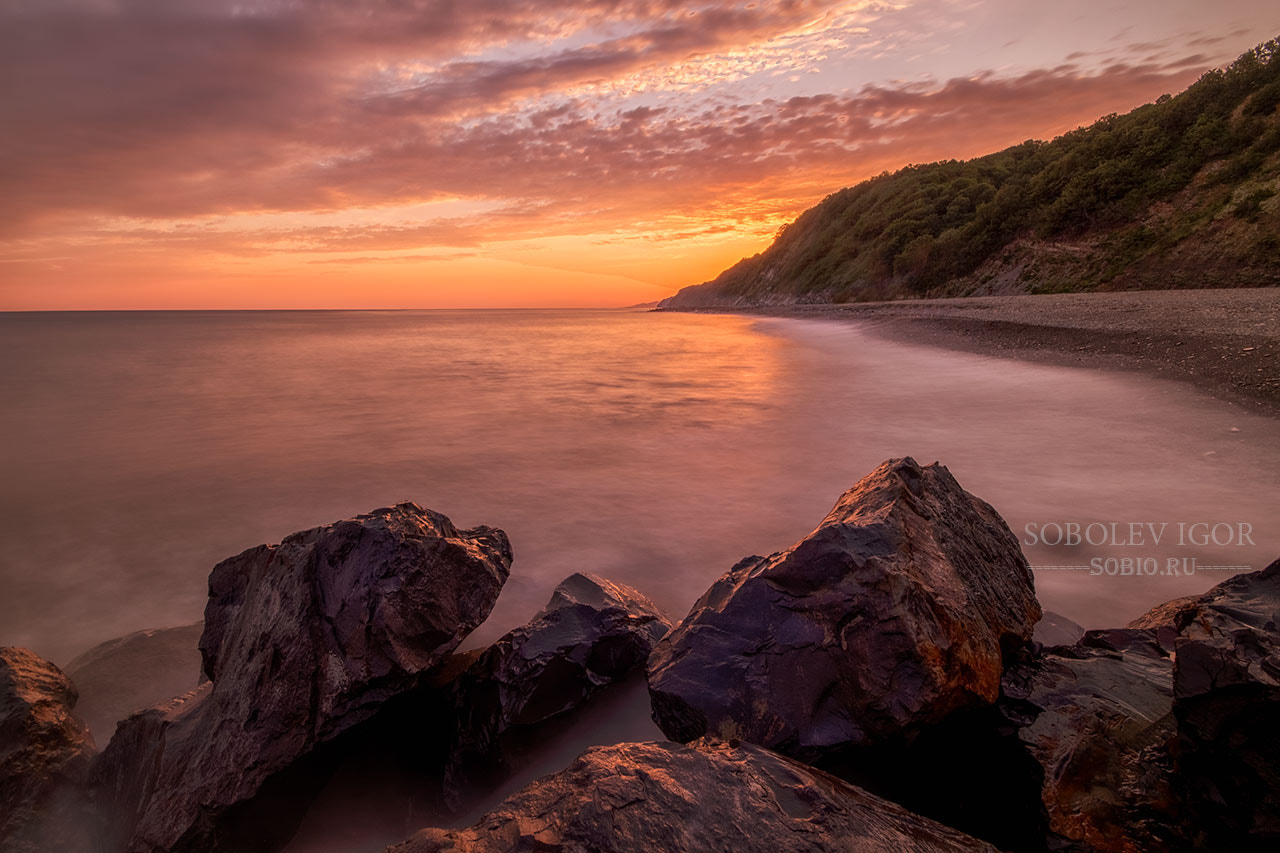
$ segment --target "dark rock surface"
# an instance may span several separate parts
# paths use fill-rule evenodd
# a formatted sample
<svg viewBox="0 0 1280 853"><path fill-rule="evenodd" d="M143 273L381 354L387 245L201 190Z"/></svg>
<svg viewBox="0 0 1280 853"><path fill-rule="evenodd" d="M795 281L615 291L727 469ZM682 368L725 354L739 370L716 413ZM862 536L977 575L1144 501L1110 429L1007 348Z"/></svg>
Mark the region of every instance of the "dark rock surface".
<svg viewBox="0 0 1280 853"><path fill-rule="evenodd" d="M608 743L653 738L657 733L649 718L642 666L652 648L671 625L652 603L634 589L589 575L573 574L554 591L546 607L527 624L515 629L489 647L455 654L431 672L423 685L384 704L374 717L322 748L336 760L332 775L309 809L287 851L315 851L375 849L401 840L422 826L468 824L529 781L555 771L587 747Z"/></svg>
<svg viewBox="0 0 1280 853"><path fill-rule="evenodd" d="M1280 561L1262 571L1230 578L1204 594L1163 603L1126 628L1089 632L1075 645L1050 648L1023 661L1006 672L1001 706L1038 768L1050 847L1102 851L1173 851L1189 849L1264 849L1280 843L1280 742L1274 728L1280 709L1280 568Z"/></svg>
<svg viewBox="0 0 1280 853"><path fill-rule="evenodd" d="M1172 683L1178 734L1175 784L1181 797L1184 829L1193 844L1221 849L1259 849L1280 844L1280 739L1276 726L1280 716L1280 563L1279 559L1261 571L1233 576L1201 596L1176 600L1160 606L1132 624L1152 630L1172 644L1177 654Z"/></svg>
<svg viewBox="0 0 1280 853"><path fill-rule="evenodd" d="M498 853L502 851L592 851L598 853L645 851L734 851L738 853L783 853L789 851L977 851L994 849L968 836L918 816L822 772L754 746L702 741L688 746L666 743L633 743L590 749L564 770L537 781L510 798L470 828L454 830L427 829L392 850L398 853Z"/></svg>
<svg viewBox="0 0 1280 853"><path fill-rule="evenodd" d="M73 659L65 668L81 695L76 707L77 715L87 723L96 742L104 744L109 741L119 721L132 714L188 692L201 682L201 657L198 645L203 628L203 622L185 626L138 631L100 644Z"/></svg>
<svg viewBox="0 0 1280 853"><path fill-rule="evenodd" d="M909 738L959 711L991 706L998 697L1006 652L1027 644L1042 613L1034 595L1032 576L1015 537L991 506L964 491L943 465L922 466L907 458L886 462L845 493L818 529L783 553L745 559L721 578L652 654L648 672L655 719L672 740L686 742L709 733L744 739L809 762L875 742Z"/></svg>
<svg viewBox="0 0 1280 853"><path fill-rule="evenodd" d="M453 787L463 784L463 778L479 766L502 762L501 736L514 727L530 727L578 707L604 687L620 680L645 663L657 642L671 630L671 623L651 601L634 589L590 574L576 573L557 586L546 607L525 625L511 631L483 652L453 684L457 717L449 774Z"/></svg>
<svg viewBox="0 0 1280 853"><path fill-rule="evenodd" d="M61 670L28 650L14 647L0 647L0 848L7 852L74 849L85 840L76 834L77 798L67 791L82 781L94 743L85 725L72 714L78 696L75 687Z"/></svg>
<svg viewBox="0 0 1280 853"><path fill-rule="evenodd" d="M211 572L201 649L208 684L179 699L125 720L94 769L99 801L112 822L104 833L104 849L159 850L269 849L285 839L311 792L294 783L309 776L307 762L313 750L373 715L385 701L414 687L422 674L443 660L488 614L509 571L511 551L504 533L486 527L458 531L446 517L409 502L286 537L278 546L259 546L221 563Z"/></svg>
<svg viewBox="0 0 1280 853"><path fill-rule="evenodd" d="M1051 611L1044 611L1041 620L1034 626L1033 640L1044 646L1072 645L1079 641L1086 633L1085 629L1077 623L1062 615Z"/></svg>
<svg viewBox="0 0 1280 853"><path fill-rule="evenodd" d="M1173 662L1168 650L1160 646L1153 631L1132 629L1089 631L1077 645L1058 647L1010 670L1006 676L1003 702L1020 725L1017 737L1036 761L1050 837L1061 844L1063 840L1100 851L1151 851L1169 849L1173 807L1169 776L1171 761L1167 747L1175 735L1172 692Z"/></svg>

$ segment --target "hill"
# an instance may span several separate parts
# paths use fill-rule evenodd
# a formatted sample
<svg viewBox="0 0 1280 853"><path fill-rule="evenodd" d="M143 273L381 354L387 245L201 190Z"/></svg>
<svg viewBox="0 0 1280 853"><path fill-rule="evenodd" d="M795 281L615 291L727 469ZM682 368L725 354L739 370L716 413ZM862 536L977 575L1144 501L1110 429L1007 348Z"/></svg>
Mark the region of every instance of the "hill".
<svg viewBox="0 0 1280 853"><path fill-rule="evenodd" d="M1280 285L1280 39L1247 52L1227 68L1209 71L1179 96L1166 95L1125 115L1111 115L1048 142L1029 141L983 158L909 166L834 193L783 228L767 251L739 262L712 281L683 290L661 307L887 300L913 297L1080 291Z"/></svg>

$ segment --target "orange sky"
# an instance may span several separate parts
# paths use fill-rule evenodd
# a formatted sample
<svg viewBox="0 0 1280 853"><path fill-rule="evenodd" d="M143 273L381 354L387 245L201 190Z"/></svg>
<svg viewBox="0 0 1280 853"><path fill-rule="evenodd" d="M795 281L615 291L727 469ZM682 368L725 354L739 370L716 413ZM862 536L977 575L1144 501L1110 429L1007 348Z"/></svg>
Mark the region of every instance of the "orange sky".
<svg viewBox="0 0 1280 853"><path fill-rule="evenodd" d="M624 305L657 299L764 248L778 227L831 191L906 163L976 156L1032 137L1044 138L1183 88L1205 70L1280 32L1280 10L1257 0L1029 3L1024 0L685 2L681 0L348 0L303 4L274 0L16 0L0 8L0 124L0 309L585 306Z"/></svg>

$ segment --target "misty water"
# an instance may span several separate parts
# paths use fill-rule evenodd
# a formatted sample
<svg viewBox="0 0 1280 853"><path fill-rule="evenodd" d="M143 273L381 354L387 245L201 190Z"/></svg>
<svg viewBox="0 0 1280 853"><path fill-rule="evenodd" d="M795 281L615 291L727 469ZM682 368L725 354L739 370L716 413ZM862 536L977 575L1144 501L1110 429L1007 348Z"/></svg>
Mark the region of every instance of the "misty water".
<svg viewBox="0 0 1280 853"><path fill-rule="evenodd" d="M1168 598L1206 590L1232 570L1165 571L1169 563L1260 568L1280 553L1273 521L1280 516L1280 425L1174 383L1125 374L1036 365L889 341L862 327L814 321L608 311L426 311L0 314L0 421L3 511L0 515L0 644L26 646L60 664L100 641L138 629L191 623L201 618L209 568L226 556L299 530L407 499L443 512L461 526L489 524L507 530L516 552L512 575L489 621L464 645L479 646L532 616L563 577L584 570L634 585L679 618L715 578L743 556L782 550L817 524L842 492L886 458L905 455L946 464L966 488L992 503L1025 542L1033 531L1093 527L1093 543L1026 546L1033 566L1089 566L1093 560L1145 559L1156 576L1045 567L1035 577L1042 604L1088 627L1120 625ZM644 716L642 689L615 698L564 749L610 739L660 736ZM1134 544L1128 523L1166 524L1159 541ZM333 837L319 818L302 835Z"/></svg>

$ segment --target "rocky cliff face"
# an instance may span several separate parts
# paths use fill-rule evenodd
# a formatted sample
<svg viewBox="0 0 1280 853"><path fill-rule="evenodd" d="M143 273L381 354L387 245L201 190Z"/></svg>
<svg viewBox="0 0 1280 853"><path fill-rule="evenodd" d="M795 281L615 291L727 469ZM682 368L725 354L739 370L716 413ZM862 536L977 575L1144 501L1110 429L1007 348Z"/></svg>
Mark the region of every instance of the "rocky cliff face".
<svg viewBox="0 0 1280 853"><path fill-rule="evenodd" d="M1209 72L1184 92L1044 142L1031 141L974 160L912 165L833 193L783 228L768 249L727 269L710 282L689 287L661 303L664 308L727 307L815 301L840 302L1038 292L1262 286L1280 286L1280 271L1273 262L1280 245L1280 43L1273 41L1247 52L1227 70Z"/></svg>
<svg viewBox="0 0 1280 853"><path fill-rule="evenodd" d="M78 698L74 685L58 668L25 649L0 646L0 849L24 853L62 848L73 849L85 843L85 837L79 834L84 818L75 788L82 780L95 747L86 727L72 712Z"/></svg>
<svg viewBox="0 0 1280 853"><path fill-rule="evenodd" d="M306 757L316 747L371 716L384 701L414 686L419 675L440 662L487 616L509 571L511 552L503 532L487 528L457 530L446 517L412 504L403 504L290 536L278 545L253 548L216 566L212 573L200 649L210 683L177 701L126 719L95 767L98 793L112 822L105 835L108 849L167 850L249 849L277 842L253 825L237 827L233 808L254 798L280 773Z"/></svg>
<svg viewBox="0 0 1280 853"><path fill-rule="evenodd" d="M839 851L993 851L987 844L921 817L826 774L754 746L702 741L687 746L667 743L622 744L589 750L564 770L535 782L503 803L469 829L453 830L427 829L388 853L504 853L518 851L625 853L642 850L675 853L715 850L760 853Z"/></svg>

